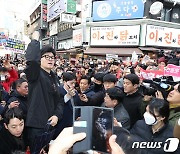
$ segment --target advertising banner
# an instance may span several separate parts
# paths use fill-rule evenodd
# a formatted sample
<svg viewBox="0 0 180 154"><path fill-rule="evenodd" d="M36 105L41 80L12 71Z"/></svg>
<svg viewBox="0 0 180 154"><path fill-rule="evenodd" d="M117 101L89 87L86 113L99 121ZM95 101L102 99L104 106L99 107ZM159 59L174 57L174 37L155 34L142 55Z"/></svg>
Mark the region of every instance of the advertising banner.
<svg viewBox="0 0 180 154"><path fill-rule="evenodd" d="M146 45L155 46L172 47L180 47L180 31L179 29L164 27L151 25L147 25L146 43Z"/></svg>
<svg viewBox="0 0 180 154"><path fill-rule="evenodd" d="M125 19L129 19L142 18L144 14L144 0L123 0L119 1L115 0L109 0L107 1L97 1L93 2L93 21L114 20Z"/></svg>
<svg viewBox="0 0 180 154"><path fill-rule="evenodd" d="M91 45L98 46L121 46L119 45L126 46L139 45L140 26L141 25L136 25L134 26L125 26L107 27L92 27L91 30Z"/></svg>

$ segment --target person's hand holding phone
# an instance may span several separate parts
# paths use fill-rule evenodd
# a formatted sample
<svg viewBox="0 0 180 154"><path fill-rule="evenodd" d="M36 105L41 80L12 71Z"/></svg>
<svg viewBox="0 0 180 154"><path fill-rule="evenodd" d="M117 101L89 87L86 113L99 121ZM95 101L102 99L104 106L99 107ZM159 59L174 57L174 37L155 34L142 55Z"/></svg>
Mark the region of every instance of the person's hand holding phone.
<svg viewBox="0 0 180 154"><path fill-rule="evenodd" d="M10 109L11 108L18 107L20 103L16 100L16 101L11 102L8 107Z"/></svg>
<svg viewBox="0 0 180 154"><path fill-rule="evenodd" d="M77 91L73 88L72 88L68 85L67 84L68 89L67 90L69 96L70 94L70 98L71 97L75 96L76 92Z"/></svg>
<svg viewBox="0 0 180 154"><path fill-rule="evenodd" d="M86 95L84 94L80 94L79 96L81 100L81 101L86 102L88 102L88 99Z"/></svg>

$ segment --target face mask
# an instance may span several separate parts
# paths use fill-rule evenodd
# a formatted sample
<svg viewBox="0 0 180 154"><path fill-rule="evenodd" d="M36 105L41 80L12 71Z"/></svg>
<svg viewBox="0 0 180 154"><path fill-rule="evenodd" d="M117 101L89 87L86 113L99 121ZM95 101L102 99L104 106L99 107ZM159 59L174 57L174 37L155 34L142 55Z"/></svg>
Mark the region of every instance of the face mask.
<svg viewBox="0 0 180 154"><path fill-rule="evenodd" d="M154 116L149 113L150 112L145 112L144 115L145 123L148 125L154 125L158 122L157 121Z"/></svg>
<svg viewBox="0 0 180 154"><path fill-rule="evenodd" d="M62 72L59 72L57 74L60 78L62 74Z"/></svg>
<svg viewBox="0 0 180 154"><path fill-rule="evenodd" d="M101 88L102 88L102 84L98 84L94 83L94 87L97 91L98 90Z"/></svg>
<svg viewBox="0 0 180 154"><path fill-rule="evenodd" d="M21 67L18 67L19 72L20 71L24 70L24 68L20 66Z"/></svg>

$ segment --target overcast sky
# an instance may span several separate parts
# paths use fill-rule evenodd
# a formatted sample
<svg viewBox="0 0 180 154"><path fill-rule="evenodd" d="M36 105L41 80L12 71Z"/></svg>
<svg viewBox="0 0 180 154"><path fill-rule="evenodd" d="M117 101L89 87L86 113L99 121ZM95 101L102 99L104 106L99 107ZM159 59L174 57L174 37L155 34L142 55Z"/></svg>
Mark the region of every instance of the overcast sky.
<svg viewBox="0 0 180 154"><path fill-rule="evenodd" d="M35 2L39 0L4 0L5 4L4 2L5 6L5 10L9 12L9 13L13 13L13 11L16 15L22 19L26 19L27 18L29 14L28 14L30 11Z"/></svg>

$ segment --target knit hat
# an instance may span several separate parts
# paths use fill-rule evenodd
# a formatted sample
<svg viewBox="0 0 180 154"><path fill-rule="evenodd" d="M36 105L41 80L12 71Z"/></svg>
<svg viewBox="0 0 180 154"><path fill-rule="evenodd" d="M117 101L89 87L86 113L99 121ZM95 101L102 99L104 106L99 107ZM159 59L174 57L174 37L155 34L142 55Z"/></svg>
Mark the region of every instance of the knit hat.
<svg viewBox="0 0 180 154"><path fill-rule="evenodd" d="M41 49L41 56L45 54L46 53L50 52L53 53L54 57L56 54L56 53L54 49L51 47L53 46L47 45L45 46Z"/></svg>

